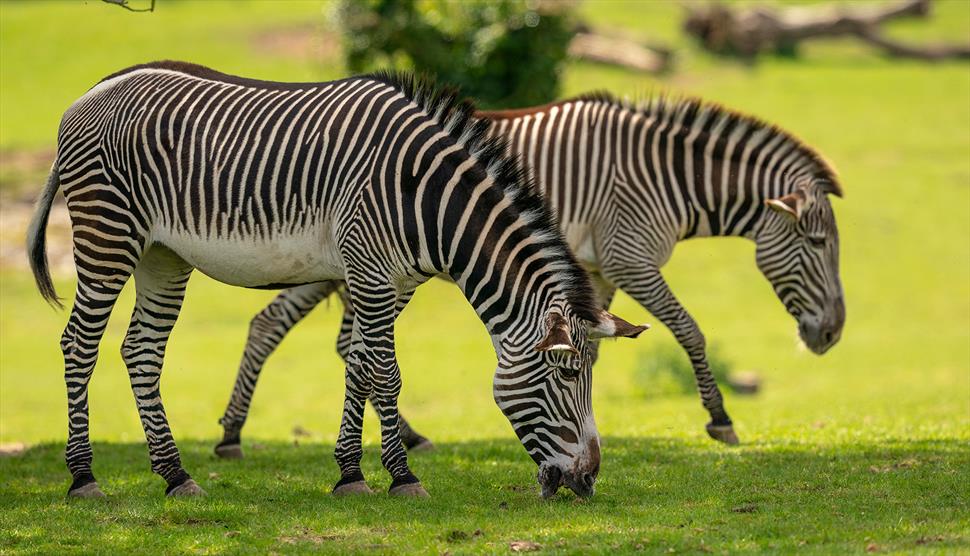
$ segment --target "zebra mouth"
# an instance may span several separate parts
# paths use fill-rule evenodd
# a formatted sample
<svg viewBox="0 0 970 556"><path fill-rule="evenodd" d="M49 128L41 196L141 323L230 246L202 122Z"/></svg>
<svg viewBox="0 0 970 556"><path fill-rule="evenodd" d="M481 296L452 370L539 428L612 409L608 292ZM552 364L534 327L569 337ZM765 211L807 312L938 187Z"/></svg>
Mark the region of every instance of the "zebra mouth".
<svg viewBox="0 0 970 556"><path fill-rule="evenodd" d="M582 498L586 498L591 497L594 493L594 482L595 480L592 475L586 474L580 476L571 474L565 477L565 485L577 495Z"/></svg>
<svg viewBox="0 0 970 556"><path fill-rule="evenodd" d="M558 467L553 465L544 464L540 466L537 479L541 487L541 494L542 498L547 499L555 495L563 483L563 473Z"/></svg>
<svg viewBox="0 0 970 556"><path fill-rule="evenodd" d="M566 486L578 496L585 498L592 496L594 492L594 485L595 480L593 475L587 474L580 476L573 474L566 474L558 467L554 465L543 464L540 468L537 479L541 487L541 492L542 498L547 499L555 495L562 486Z"/></svg>

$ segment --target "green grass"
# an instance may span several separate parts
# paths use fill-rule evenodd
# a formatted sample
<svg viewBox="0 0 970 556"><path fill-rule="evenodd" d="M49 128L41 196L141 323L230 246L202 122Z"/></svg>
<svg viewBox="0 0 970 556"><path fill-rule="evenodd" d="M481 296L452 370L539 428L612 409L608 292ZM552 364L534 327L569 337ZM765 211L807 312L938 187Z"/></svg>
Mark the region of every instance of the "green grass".
<svg viewBox="0 0 970 556"><path fill-rule="evenodd" d="M512 540L538 541L545 551L780 552L928 551L970 552L970 65L890 61L845 41L810 45L799 60L767 58L754 68L712 58L689 46L677 30L677 5L586 2L583 9L595 22L619 24L683 47L678 71L661 81L587 63L570 63L565 74L566 95L600 87L625 95L662 87L703 96L781 124L824 153L841 172L847 198L833 201L840 226L848 319L841 343L821 359L795 347L795 326L753 264L753 245L741 240L697 240L680 245L665 273L679 296L735 369L757 369L765 382L758 397L727 396L743 447L728 450L705 439L705 414L694 394L651 396L641 378L654 355L669 353L675 342L658 326L637 341L610 342L595 372L594 408L604 440L603 467L596 497L581 503L564 494L549 502L538 501L533 466L490 397L494 356L484 329L455 288L437 280L421 288L399 325L399 356L406 380L401 405L416 427L440 444L439 452L413 456L412 465L433 496L429 501L395 501L382 494L363 500L334 500L326 494L338 474L332 458L343 394L339 362L332 349L339 311L322 307L295 330L266 366L247 431L248 460L222 463L210 455L250 318L274 294L225 287L197 274L169 346L163 388L168 413L188 469L211 494L201 501L163 501L163 481L152 475L119 348L133 300L129 290L115 311L92 384L91 407L96 473L112 499L102 504L64 502L68 478L61 454L67 425L59 337L67 316L45 307L24 270L0 270L0 443L25 442L32 447L22 456L0 459L0 552L270 552L333 551L505 552ZM50 146L61 110L99 78L125 65L156 58L184 58L249 76L296 80L339 76L340 63L284 59L254 49L248 37L270 27L325 21L320 3L162 3L157 14L140 15L92 3L0 3L0 148ZM902 38L970 40L970 2L939 3L932 21L895 24L891 32ZM379 468L377 422L369 413L365 427L365 469L372 484L385 490L390 480ZM630 321L656 321L622 295L613 310ZM298 425L314 434L294 447L290 431ZM57 279L62 295L73 289L70 275Z"/></svg>
<svg viewBox="0 0 970 556"><path fill-rule="evenodd" d="M966 551L966 447L953 440L910 441L886 438L874 443L834 442L822 448L814 442L767 441L741 450L720 449L708 443L675 438L607 437L603 439L609 464L593 498L583 502L565 494L543 502L529 483L534 477L519 448L510 442L481 440L442 444L436 452L415 459L434 495L430 500L399 500L383 494L352 500L332 498L321 488L338 472L329 455L333 445L266 443L243 463L214 460L206 443L183 442L184 459L204 480L210 496L203 500L175 501L160 498L158 481L145 470L143 446L128 444L94 444L99 469L113 496L107 501L64 501L57 496L63 487L60 446L42 445L5 467L0 493L7 508L0 516L4 549L60 554L95 549L106 553L219 552L291 553L312 550L351 552L506 552L511 541L539 542L546 552L603 553L638 550L657 552L804 552L818 554L860 552L873 544L881 551ZM365 451L366 468L376 485L386 489L390 481L377 470L377 448Z"/></svg>

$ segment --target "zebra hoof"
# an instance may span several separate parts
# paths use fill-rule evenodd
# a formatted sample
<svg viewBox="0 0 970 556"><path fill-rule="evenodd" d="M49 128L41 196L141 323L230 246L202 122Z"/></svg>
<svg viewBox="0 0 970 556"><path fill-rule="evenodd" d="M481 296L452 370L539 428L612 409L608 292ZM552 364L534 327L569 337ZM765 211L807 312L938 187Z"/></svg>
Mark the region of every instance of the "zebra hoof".
<svg viewBox="0 0 970 556"><path fill-rule="evenodd" d="M417 483L410 483L397 486L390 489L388 493L392 496L427 498L431 497L428 493L419 482Z"/></svg>
<svg viewBox="0 0 970 556"><path fill-rule="evenodd" d="M83 498L87 499L106 498L106 496L100 489L96 482L91 482L68 492L68 498Z"/></svg>
<svg viewBox="0 0 970 556"><path fill-rule="evenodd" d="M429 452L435 450L435 445L431 441L426 438L422 438L414 445L407 449L409 453L424 452Z"/></svg>
<svg viewBox="0 0 970 556"><path fill-rule="evenodd" d="M333 496L343 496L364 495L375 494L366 483L366 482L362 480L340 485L334 488L332 492Z"/></svg>
<svg viewBox="0 0 970 556"><path fill-rule="evenodd" d="M706 427L707 432L710 437L720 442L730 445L739 445L739 439L735 433L732 425L716 425L708 423Z"/></svg>
<svg viewBox="0 0 970 556"><path fill-rule="evenodd" d="M182 497L205 496L206 492L192 479L187 479L187 480L167 493L167 496L172 497Z"/></svg>
<svg viewBox="0 0 970 556"><path fill-rule="evenodd" d="M219 458L232 460L243 459L244 455L240 444L228 444L224 445L220 444L215 447L214 452Z"/></svg>

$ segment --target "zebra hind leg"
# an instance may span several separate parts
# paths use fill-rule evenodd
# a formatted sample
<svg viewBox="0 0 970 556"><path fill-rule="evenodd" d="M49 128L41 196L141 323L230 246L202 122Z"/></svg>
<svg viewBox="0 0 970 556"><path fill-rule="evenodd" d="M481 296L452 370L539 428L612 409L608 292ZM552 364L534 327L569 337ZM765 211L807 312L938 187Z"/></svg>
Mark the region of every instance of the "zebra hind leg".
<svg viewBox="0 0 970 556"><path fill-rule="evenodd" d="M224 437L214 450L216 455L225 459L241 459L243 455L241 440L241 432L246 421L258 379L266 360L282 341L288 332L321 302L338 289L339 282L331 281L311 284L284 290L265 308L253 318L250 324L247 341L228 406L219 422L224 428Z"/></svg>
<svg viewBox="0 0 970 556"><path fill-rule="evenodd" d="M401 439L406 449L410 452L422 452L433 451L435 448L434 444L427 438L419 433L411 427L410 423L401 415L399 426Z"/></svg>
<svg viewBox="0 0 970 556"><path fill-rule="evenodd" d="M91 273L79 264L77 291L71 315L63 333L60 343L65 363L65 379L67 390L69 430L65 454L66 464L74 479L68 490L68 497L87 498L101 498L105 496L96 481L91 468L93 457L89 436L88 385L98 357L99 344L118 296L129 276L130 271L114 268L114 276L93 278Z"/></svg>
<svg viewBox="0 0 970 556"><path fill-rule="evenodd" d="M724 400L708 363L705 338L698 325L673 294L657 268L645 264L646 270L636 273L617 273L617 285L669 328L690 359L702 404L712 419L704 428L711 438L729 445L738 445L739 441L724 405Z"/></svg>
<svg viewBox="0 0 970 556"><path fill-rule="evenodd" d="M135 271L136 299L129 328L122 347L122 355L129 372L129 377L148 445L152 470L167 481L166 494L170 496L205 495L203 491L182 467L180 456L168 423L161 397L159 386L165 350L168 338L179 314L192 268L174 253L162 246L155 246L145 255Z"/></svg>

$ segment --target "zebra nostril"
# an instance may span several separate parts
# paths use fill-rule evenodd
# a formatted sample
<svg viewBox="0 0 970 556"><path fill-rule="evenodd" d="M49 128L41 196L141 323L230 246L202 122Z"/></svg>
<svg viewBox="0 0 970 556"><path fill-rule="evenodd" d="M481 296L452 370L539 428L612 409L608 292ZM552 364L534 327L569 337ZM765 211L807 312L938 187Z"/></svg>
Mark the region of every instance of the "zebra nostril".
<svg viewBox="0 0 970 556"><path fill-rule="evenodd" d="M583 484L587 487L591 489L595 481L595 474L591 473L585 473L582 478Z"/></svg>
<svg viewBox="0 0 970 556"><path fill-rule="evenodd" d="M826 345L831 344L834 338L834 335L832 331L828 330L827 330L823 332L823 340Z"/></svg>

